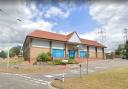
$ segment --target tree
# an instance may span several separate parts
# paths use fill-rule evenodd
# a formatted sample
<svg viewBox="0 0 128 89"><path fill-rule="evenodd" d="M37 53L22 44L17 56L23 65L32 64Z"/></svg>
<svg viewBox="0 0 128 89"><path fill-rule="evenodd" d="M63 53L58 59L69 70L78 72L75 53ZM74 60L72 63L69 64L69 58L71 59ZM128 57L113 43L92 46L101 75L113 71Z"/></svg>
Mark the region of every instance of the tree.
<svg viewBox="0 0 128 89"><path fill-rule="evenodd" d="M21 50L21 46L14 46L16 47L12 47L9 51L9 55L10 57L14 57L16 54L18 56L20 54Z"/></svg>
<svg viewBox="0 0 128 89"><path fill-rule="evenodd" d="M121 55L123 50L120 44L117 49L116 51L115 49L115 54L117 55Z"/></svg>
<svg viewBox="0 0 128 89"><path fill-rule="evenodd" d="M0 57L3 58L7 58L7 55L5 51L1 51L0 53Z"/></svg>
<svg viewBox="0 0 128 89"><path fill-rule="evenodd" d="M125 45L125 55L127 59L128 57L128 40Z"/></svg>

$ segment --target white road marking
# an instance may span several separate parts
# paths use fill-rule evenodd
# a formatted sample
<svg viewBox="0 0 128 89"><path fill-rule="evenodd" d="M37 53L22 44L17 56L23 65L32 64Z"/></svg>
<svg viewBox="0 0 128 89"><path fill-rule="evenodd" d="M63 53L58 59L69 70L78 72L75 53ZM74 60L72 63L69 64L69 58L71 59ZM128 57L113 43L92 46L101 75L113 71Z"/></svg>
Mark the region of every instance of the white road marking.
<svg viewBox="0 0 128 89"><path fill-rule="evenodd" d="M80 72L77 70L72 70L69 72L78 74Z"/></svg>
<svg viewBox="0 0 128 89"><path fill-rule="evenodd" d="M44 77L47 77L50 78L55 76L49 75L44 75Z"/></svg>
<svg viewBox="0 0 128 89"><path fill-rule="evenodd" d="M91 72L96 72L93 70L89 69L88 71ZM87 70L88 69L83 69L83 71L87 71Z"/></svg>
<svg viewBox="0 0 128 89"><path fill-rule="evenodd" d="M64 74L52 74L52 76L62 76ZM67 74L66 72L65 74Z"/></svg>
<svg viewBox="0 0 128 89"><path fill-rule="evenodd" d="M94 67L98 69L101 68L106 68L104 67Z"/></svg>
<svg viewBox="0 0 128 89"><path fill-rule="evenodd" d="M57 89L51 86L51 82L48 82L48 87L51 89Z"/></svg>

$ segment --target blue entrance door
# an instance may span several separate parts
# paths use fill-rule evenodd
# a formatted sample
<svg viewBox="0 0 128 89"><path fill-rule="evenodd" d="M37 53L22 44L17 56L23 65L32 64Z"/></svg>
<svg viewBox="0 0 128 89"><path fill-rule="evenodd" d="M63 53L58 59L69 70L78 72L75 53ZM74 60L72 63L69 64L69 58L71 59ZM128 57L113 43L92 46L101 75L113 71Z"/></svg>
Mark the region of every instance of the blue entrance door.
<svg viewBox="0 0 128 89"><path fill-rule="evenodd" d="M69 57L75 57L76 53L76 51L74 50L69 50Z"/></svg>

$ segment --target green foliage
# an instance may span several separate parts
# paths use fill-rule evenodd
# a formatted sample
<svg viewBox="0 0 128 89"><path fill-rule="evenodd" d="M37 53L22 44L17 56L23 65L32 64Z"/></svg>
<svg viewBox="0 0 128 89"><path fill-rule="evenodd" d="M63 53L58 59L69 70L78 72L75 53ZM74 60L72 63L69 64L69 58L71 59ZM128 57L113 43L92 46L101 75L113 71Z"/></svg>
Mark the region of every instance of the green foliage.
<svg viewBox="0 0 128 89"><path fill-rule="evenodd" d="M118 48L115 52L116 55L120 55L125 58L128 58L128 40L125 45L124 43L124 47L120 47L122 46L120 44Z"/></svg>
<svg viewBox="0 0 128 89"><path fill-rule="evenodd" d="M40 54L39 54L37 58L37 61L42 62L48 61L49 56L48 53L44 53L44 52Z"/></svg>
<svg viewBox="0 0 128 89"><path fill-rule="evenodd" d="M125 45L125 48L126 52L125 53L127 59L128 57L128 40Z"/></svg>
<svg viewBox="0 0 128 89"><path fill-rule="evenodd" d="M68 64L77 64L79 63L75 60L68 60Z"/></svg>
<svg viewBox="0 0 128 89"><path fill-rule="evenodd" d="M5 51L1 51L0 53L0 57L3 58L7 58L7 55Z"/></svg>
<svg viewBox="0 0 128 89"><path fill-rule="evenodd" d="M47 64L51 65L55 63L52 61L47 61Z"/></svg>
<svg viewBox="0 0 128 89"><path fill-rule="evenodd" d="M54 64L57 65L58 65L62 64L62 60L54 60Z"/></svg>
<svg viewBox="0 0 128 89"><path fill-rule="evenodd" d="M117 50L115 52L116 55L121 55L123 50L121 46L122 45L119 45Z"/></svg>
<svg viewBox="0 0 128 89"><path fill-rule="evenodd" d="M76 58L72 57L69 57L68 61L69 60L74 60Z"/></svg>
<svg viewBox="0 0 128 89"><path fill-rule="evenodd" d="M10 57L14 57L16 54L18 56L20 54L21 50L21 46L14 46L16 47L12 47L9 51L9 55Z"/></svg>
<svg viewBox="0 0 128 89"><path fill-rule="evenodd" d="M47 53L48 57L48 61L52 61L51 53L49 52Z"/></svg>

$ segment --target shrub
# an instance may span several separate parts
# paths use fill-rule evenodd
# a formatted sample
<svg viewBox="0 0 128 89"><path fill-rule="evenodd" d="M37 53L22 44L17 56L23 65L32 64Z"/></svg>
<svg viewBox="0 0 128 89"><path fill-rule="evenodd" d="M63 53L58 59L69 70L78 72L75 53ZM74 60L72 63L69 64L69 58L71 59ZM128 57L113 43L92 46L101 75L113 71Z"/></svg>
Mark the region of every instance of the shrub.
<svg viewBox="0 0 128 89"><path fill-rule="evenodd" d="M79 63L75 60L73 60L69 59L68 62L68 64L77 64Z"/></svg>
<svg viewBox="0 0 128 89"><path fill-rule="evenodd" d="M57 65L58 65L62 64L62 60L54 60L54 64Z"/></svg>
<svg viewBox="0 0 128 89"><path fill-rule="evenodd" d="M49 52L47 53L48 57L48 61L52 61L51 53Z"/></svg>
<svg viewBox="0 0 128 89"><path fill-rule="evenodd" d="M74 60L76 58L72 57L69 57L68 61L69 60Z"/></svg>
<svg viewBox="0 0 128 89"><path fill-rule="evenodd" d="M49 57L48 54L49 53L44 53L44 52L40 54L39 54L37 58L37 61L42 62L43 62L47 61Z"/></svg>
<svg viewBox="0 0 128 89"><path fill-rule="evenodd" d="M49 65L53 65L55 63L52 61L47 61L48 66Z"/></svg>

